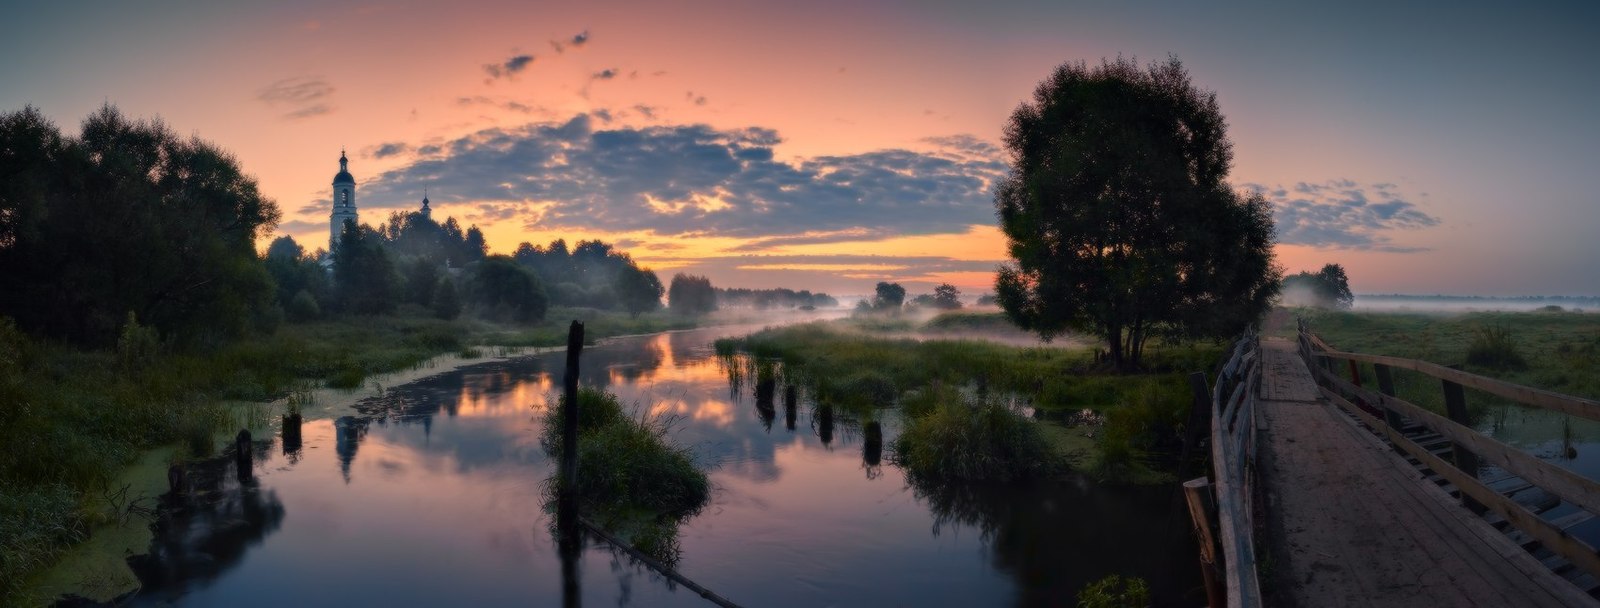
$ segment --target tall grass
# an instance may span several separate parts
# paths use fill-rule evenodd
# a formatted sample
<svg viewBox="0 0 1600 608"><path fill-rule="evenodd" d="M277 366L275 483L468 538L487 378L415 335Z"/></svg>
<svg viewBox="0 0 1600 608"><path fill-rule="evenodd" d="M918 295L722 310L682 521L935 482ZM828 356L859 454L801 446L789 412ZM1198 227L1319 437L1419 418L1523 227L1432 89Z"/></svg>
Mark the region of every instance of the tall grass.
<svg viewBox="0 0 1600 608"><path fill-rule="evenodd" d="M1003 482L1057 472L1064 465L1061 456L1056 454L1033 422L1002 404L960 399L944 399L933 405L926 414L909 418L904 429L894 442L891 461L905 469L912 479L927 481L982 481Z"/></svg>
<svg viewBox="0 0 1600 608"><path fill-rule="evenodd" d="M1466 352L1466 362L1486 368L1505 370L1519 370L1527 367L1527 362L1518 351L1517 342L1508 326L1503 324L1488 324L1477 327Z"/></svg>
<svg viewBox="0 0 1600 608"><path fill-rule="evenodd" d="M641 551L671 565L678 559L677 525L700 511L709 500L710 487L707 475L694 465L691 451L670 440L671 420L627 413L615 395L595 388L581 387L578 396L578 464L574 492L583 513L624 538ZM561 407L552 407L545 413L543 443L548 454L561 454L564 414ZM551 494L560 491L558 480L547 489Z"/></svg>

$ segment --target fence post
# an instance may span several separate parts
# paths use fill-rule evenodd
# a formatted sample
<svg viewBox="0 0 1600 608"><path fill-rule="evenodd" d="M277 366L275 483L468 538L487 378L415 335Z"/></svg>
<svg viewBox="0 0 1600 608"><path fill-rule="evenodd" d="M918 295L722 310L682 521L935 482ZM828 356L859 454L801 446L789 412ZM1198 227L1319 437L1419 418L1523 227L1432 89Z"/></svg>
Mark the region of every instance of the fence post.
<svg viewBox="0 0 1600 608"><path fill-rule="evenodd" d="M1220 583L1216 544L1211 525L1211 521L1216 517L1212 483L1205 477L1201 477L1184 483L1183 488L1200 551L1200 564L1209 607L1218 608L1226 605L1224 589Z"/></svg>
<svg viewBox="0 0 1600 608"><path fill-rule="evenodd" d="M1374 363L1374 370L1379 392L1387 398L1395 398L1395 391L1391 369L1388 365ZM1385 424L1398 433L1403 428L1403 422L1398 412L1391 408L1385 402L1380 404L1383 409ZM1398 453L1404 453L1403 449L1398 446L1392 444L1392 448Z"/></svg>
<svg viewBox="0 0 1600 608"><path fill-rule="evenodd" d="M579 361L583 343L584 327L581 322L573 320L569 328L566 356L566 366L563 389L562 412L562 448L560 473L562 477L562 487L568 489L574 488L577 472L578 408Z"/></svg>
<svg viewBox="0 0 1600 608"><path fill-rule="evenodd" d="M1450 420L1467 427L1471 427L1466 405L1464 390L1460 384L1447 380L1441 380L1444 396L1447 416ZM1460 443L1452 442L1452 453L1455 466L1463 472L1476 479L1478 475L1478 459ZM1469 497L1465 491L1460 492L1461 503L1470 510L1481 515L1486 509L1481 503ZM1460 365L1450 365L1451 369L1458 369Z"/></svg>

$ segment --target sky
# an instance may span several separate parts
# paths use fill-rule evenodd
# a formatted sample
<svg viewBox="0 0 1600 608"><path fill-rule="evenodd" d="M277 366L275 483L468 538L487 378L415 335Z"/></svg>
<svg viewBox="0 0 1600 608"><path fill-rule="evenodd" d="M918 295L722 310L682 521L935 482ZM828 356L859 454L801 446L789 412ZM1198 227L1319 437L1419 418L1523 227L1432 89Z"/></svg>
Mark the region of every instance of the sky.
<svg viewBox="0 0 1600 608"><path fill-rule="evenodd" d="M1144 62L1177 56L1197 86L1216 92L1234 147L1233 186L1265 195L1274 204L1278 262L1290 273L1340 262L1357 293L1600 295L1600 209L1595 193L1600 87L1600 3L1188 2L418 2L218 2L212 1L17 3L0 25L0 112L36 105L68 133L104 102L231 150L285 215L274 235L291 235L311 248L326 246L333 179L341 149L347 152L362 221L377 224L395 210L415 210L426 191L437 218L448 214L483 229L493 252L510 253L521 242L592 239L612 241L666 279L676 271L708 275L716 285L868 293L877 281L898 281L917 294L948 281L970 295L988 291L1007 248L995 220L991 185L1008 169L999 137L1008 116L1057 65L1125 56Z"/></svg>

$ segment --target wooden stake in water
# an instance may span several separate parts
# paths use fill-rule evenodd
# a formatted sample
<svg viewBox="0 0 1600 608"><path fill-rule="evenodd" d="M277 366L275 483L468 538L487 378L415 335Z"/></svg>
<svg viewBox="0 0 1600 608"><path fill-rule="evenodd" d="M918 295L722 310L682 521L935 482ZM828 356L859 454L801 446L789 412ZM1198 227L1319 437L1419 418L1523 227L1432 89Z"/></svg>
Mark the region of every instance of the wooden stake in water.
<svg viewBox="0 0 1600 608"><path fill-rule="evenodd" d="M583 343L584 325L575 319L570 325L567 346L563 398L561 403L563 426L562 430L561 481L563 488L571 488L576 481L577 463L579 361Z"/></svg>

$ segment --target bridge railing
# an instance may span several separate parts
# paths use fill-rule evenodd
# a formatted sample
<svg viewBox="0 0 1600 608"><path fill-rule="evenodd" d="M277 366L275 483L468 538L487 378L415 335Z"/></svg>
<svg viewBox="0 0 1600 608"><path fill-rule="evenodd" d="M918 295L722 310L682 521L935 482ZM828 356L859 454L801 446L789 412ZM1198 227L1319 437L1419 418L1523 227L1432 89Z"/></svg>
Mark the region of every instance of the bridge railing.
<svg viewBox="0 0 1600 608"><path fill-rule="evenodd" d="M1398 449L1420 461L1459 490L1462 504L1477 513L1492 511L1523 533L1589 574L1600 579L1600 556L1594 548L1567 533L1562 523L1546 520L1529 507L1493 489L1479 478L1480 463L1491 464L1590 514L1600 514L1600 483L1582 476L1482 434L1470 426L1464 388L1472 388L1522 404L1600 421L1600 402L1506 382L1423 361L1396 357L1338 351L1316 336L1302 319L1299 324L1299 351L1326 398L1363 421ZM1446 415L1441 415L1395 396L1393 369L1409 370L1440 380ZM1421 431L1436 434L1449 442L1449 461L1444 458L1446 450L1426 448L1413 438ZM1362 386L1362 364L1370 365L1378 390ZM1346 367L1349 379L1341 378L1339 367Z"/></svg>
<svg viewBox="0 0 1600 608"><path fill-rule="evenodd" d="M1209 395L1213 481L1200 478L1184 484L1201 546L1201 556L1212 606L1224 604L1231 608L1261 606L1261 598L1256 566L1253 515L1254 467L1256 448L1256 390L1260 377L1260 359L1259 336L1251 328L1234 344L1231 356L1219 372ZM1220 545L1222 554L1220 569L1214 554L1214 547ZM1211 535L1213 513L1216 521L1216 538ZM1204 492L1208 485L1215 492ZM1195 380L1203 387L1203 378Z"/></svg>

